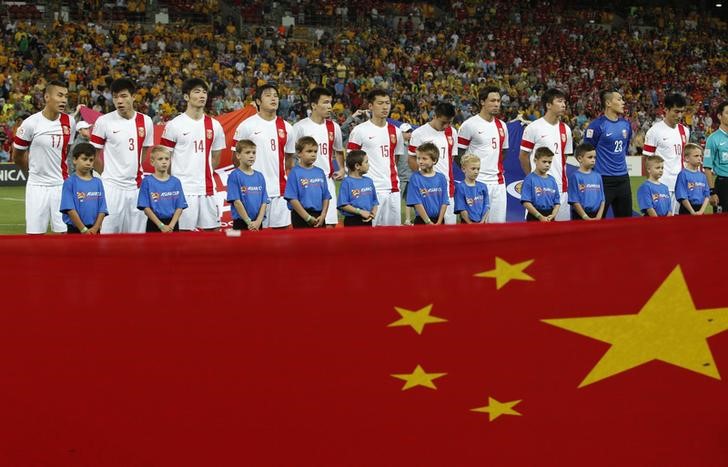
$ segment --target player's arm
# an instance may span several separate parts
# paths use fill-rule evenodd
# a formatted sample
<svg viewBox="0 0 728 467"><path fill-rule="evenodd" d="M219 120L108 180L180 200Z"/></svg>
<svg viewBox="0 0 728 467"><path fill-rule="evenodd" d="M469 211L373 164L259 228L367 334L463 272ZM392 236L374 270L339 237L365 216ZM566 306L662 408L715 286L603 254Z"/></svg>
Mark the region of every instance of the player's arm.
<svg viewBox="0 0 728 467"><path fill-rule="evenodd" d="M487 223L488 218L490 210L487 208L480 222L480 224L484 224Z"/></svg>
<svg viewBox="0 0 728 467"><path fill-rule="evenodd" d="M468 214L467 210L462 210L464 211L460 211L461 222L467 224L472 224L473 222L470 218L469 214Z"/></svg>
<svg viewBox="0 0 728 467"><path fill-rule="evenodd" d="M103 173L104 167L103 153L103 149L96 148L96 155L94 159L93 167L94 171L95 171L100 174Z"/></svg>
<svg viewBox="0 0 728 467"><path fill-rule="evenodd" d="M436 224L438 225L442 225L444 223L444 219L448 204L442 204L439 212Z"/></svg>
<svg viewBox="0 0 728 467"><path fill-rule="evenodd" d="M285 166L286 174L288 174L293 167L294 167L296 158L294 153L285 153Z"/></svg>
<svg viewBox="0 0 728 467"><path fill-rule="evenodd" d="M168 231L173 231L175 226L177 223L183 212L183 208L176 208L171 220L170 221L168 226L170 230Z"/></svg>
<svg viewBox="0 0 728 467"><path fill-rule="evenodd" d="M221 150L212 150L211 153L211 165L213 170L217 169L219 166L221 158Z"/></svg>
<svg viewBox="0 0 728 467"><path fill-rule="evenodd" d="M245 222L246 226L249 226L251 222L251 218L248 213L240 199L234 199L233 205L241 219Z"/></svg>
<svg viewBox="0 0 728 467"><path fill-rule="evenodd" d="M17 147L13 147L12 155L14 163L23 171L27 173L29 169L28 153L28 149L18 149Z"/></svg>
<svg viewBox="0 0 728 467"><path fill-rule="evenodd" d="M694 214L698 215L702 215L704 214L707 207L709 205L710 199L709 197L705 197L702 204L700 209Z"/></svg>
<svg viewBox="0 0 728 467"><path fill-rule="evenodd" d="M650 217L658 217L658 216L655 209L651 207L645 210L645 213Z"/></svg>
<svg viewBox="0 0 728 467"><path fill-rule="evenodd" d="M604 212L605 205L605 201L600 202L600 206L597 213L593 219L591 220L597 220L602 219Z"/></svg>
<svg viewBox="0 0 728 467"><path fill-rule="evenodd" d="M527 152L521 149L520 151L519 158L520 165L525 175L528 175L532 171L530 159L530 152Z"/></svg>
<svg viewBox="0 0 728 467"><path fill-rule="evenodd" d="M69 209L66 213L69 217L75 227L84 234L88 234L89 232L85 225L82 221L78 213L75 209Z"/></svg>
<svg viewBox="0 0 728 467"><path fill-rule="evenodd" d="M560 209L560 205L558 201L554 206L550 215L545 217L549 218L547 219L550 221L556 218L557 215ZM559 199L557 194L557 200Z"/></svg>
<svg viewBox="0 0 728 467"><path fill-rule="evenodd" d="M322 227L325 223L326 214L330 203L330 199L324 199L322 206L321 214L317 217L317 221L314 227Z"/></svg>
<svg viewBox="0 0 728 467"><path fill-rule="evenodd" d="M262 202L256 218L249 226L249 230L259 230L263 222L267 208L268 202Z"/></svg>
<svg viewBox="0 0 728 467"><path fill-rule="evenodd" d="M335 151L335 157L339 168L333 175L334 180L338 181L343 179L345 175L344 155L344 151Z"/></svg>
<svg viewBox="0 0 728 467"><path fill-rule="evenodd" d="M103 212L99 212L95 221L91 228L89 228L89 234L97 234L100 230L104 219L107 213Z"/></svg>

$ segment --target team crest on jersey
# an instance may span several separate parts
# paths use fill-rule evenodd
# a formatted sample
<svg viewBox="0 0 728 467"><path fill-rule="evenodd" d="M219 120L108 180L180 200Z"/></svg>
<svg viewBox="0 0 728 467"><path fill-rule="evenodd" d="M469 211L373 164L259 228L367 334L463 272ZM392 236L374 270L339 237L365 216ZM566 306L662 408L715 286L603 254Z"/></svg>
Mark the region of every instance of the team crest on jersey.
<svg viewBox="0 0 728 467"><path fill-rule="evenodd" d="M23 127L21 127L17 130L17 134L18 136L22 136L23 135L25 131Z"/></svg>
<svg viewBox="0 0 728 467"><path fill-rule="evenodd" d="M503 128L498 128L500 137L505 137L504 131Z"/></svg>
<svg viewBox="0 0 728 467"><path fill-rule="evenodd" d="M65 125L62 125L62 131L64 135L70 135L70 127Z"/></svg>
<svg viewBox="0 0 728 467"><path fill-rule="evenodd" d="M452 146L453 144L453 138L451 136L447 136L447 139L448 145Z"/></svg>
<svg viewBox="0 0 728 467"><path fill-rule="evenodd" d="M145 128L143 127L139 127L138 130L138 135L140 138L144 138L145 136Z"/></svg>
<svg viewBox="0 0 728 467"><path fill-rule="evenodd" d="M623 129L622 132L622 137L626 139L628 135L628 133L627 129Z"/></svg>
<svg viewBox="0 0 728 467"><path fill-rule="evenodd" d="M686 135L682 134L681 135L681 139L683 144L687 143L686 142Z"/></svg>
<svg viewBox="0 0 728 467"><path fill-rule="evenodd" d="M328 132L328 136L329 140L333 140L334 138L334 133L332 132Z"/></svg>
<svg viewBox="0 0 728 467"><path fill-rule="evenodd" d="M392 144L396 144L396 135L392 134L390 136L390 140Z"/></svg>
<svg viewBox="0 0 728 467"><path fill-rule="evenodd" d="M160 194L157 192L152 192L151 191L150 196L153 202L154 201L159 201L160 197Z"/></svg>
<svg viewBox="0 0 728 467"><path fill-rule="evenodd" d="M278 137L282 139L286 137L286 134L284 129L278 129Z"/></svg>
<svg viewBox="0 0 728 467"><path fill-rule="evenodd" d="M565 143L566 141L566 136L567 135L563 134L562 133L561 138L562 143Z"/></svg>
<svg viewBox="0 0 728 467"><path fill-rule="evenodd" d="M212 129L207 129L206 132L206 139L211 140L213 137L213 133Z"/></svg>

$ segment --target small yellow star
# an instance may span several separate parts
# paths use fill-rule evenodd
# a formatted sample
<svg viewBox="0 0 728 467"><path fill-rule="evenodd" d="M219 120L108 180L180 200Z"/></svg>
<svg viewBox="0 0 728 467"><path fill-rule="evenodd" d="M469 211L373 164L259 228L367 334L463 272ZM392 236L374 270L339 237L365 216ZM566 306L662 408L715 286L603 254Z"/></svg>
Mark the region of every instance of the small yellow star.
<svg viewBox="0 0 728 467"><path fill-rule="evenodd" d="M487 406L471 409L471 411L482 413L489 413L489 421L493 421L501 415L507 415L519 416L523 415L512 408L523 400L519 400L507 402L500 402L489 396Z"/></svg>
<svg viewBox="0 0 728 467"><path fill-rule="evenodd" d="M388 324L388 327L411 326L417 334L422 334L425 325L435 323L447 322L447 320L445 319L430 315L433 305L432 303L418 310L413 311L398 307L394 307L401 317L398 321Z"/></svg>
<svg viewBox="0 0 728 467"><path fill-rule="evenodd" d="M707 341L708 337L718 334L728 329L728 308L696 310L680 266L677 266L653 294L638 314L542 320L549 324L611 344L610 348L581 383L582 387L631 369L654 360L658 360L717 379L720 376Z"/></svg>
<svg viewBox="0 0 728 467"><path fill-rule="evenodd" d="M437 389L433 381L436 379L446 375L448 373L426 373L420 365L417 365L414 371L409 374L393 374L390 376L406 381L405 385L403 386L402 391L407 390L417 386L422 386L433 389Z"/></svg>
<svg viewBox="0 0 728 467"><path fill-rule="evenodd" d="M495 261L495 268L491 270L475 274L474 277L489 278L496 278L496 288L500 289L512 280L533 281L536 279L523 271L534 262L534 259L514 264L511 264L496 256Z"/></svg>

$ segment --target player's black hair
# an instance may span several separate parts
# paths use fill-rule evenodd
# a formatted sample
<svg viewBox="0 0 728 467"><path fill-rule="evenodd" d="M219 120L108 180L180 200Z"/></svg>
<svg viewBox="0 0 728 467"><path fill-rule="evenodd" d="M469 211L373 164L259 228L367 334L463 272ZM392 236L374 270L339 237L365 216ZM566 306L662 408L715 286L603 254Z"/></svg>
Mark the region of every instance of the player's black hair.
<svg viewBox="0 0 728 467"><path fill-rule="evenodd" d="M49 92L49 88L54 87L59 87L68 89L67 88L67 84L59 80L51 80L51 81L47 83L46 88L45 86L44 94Z"/></svg>
<svg viewBox="0 0 728 467"><path fill-rule="evenodd" d="M322 87L315 87L310 90L308 97L309 103L310 105L317 104L321 96L333 97L333 93L330 89Z"/></svg>
<svg viewBox="0 0 728 467"><path fill-rule="evenodd" d="M674 93L666 96L664 100L664 105L665 109L670 109L680 107L685 107L687 104L686 100L684 96L678 93Z"/></svg>
<svg viewBox="0 0 728 467"><path fill-rule="evenodd" d="M254 97L255 101L257 101L261 100L262 93L266 91L266 90L271 89L275 90L276 94L279 94L278 88L273 84L269 83L267 83L257 88Z"/></svg>
<svg viewBox="0 0 728 467"><path fill-rule="evenodd" d="M552 104L556 98L561 98L565 99L566 95L560 90L555 88L551 88L546 90L543 94L541 99L544 110L548 104Z"/></svg>
<svg viewBox="0 0 728 467"><path fill-rule="evenodd" d="M111 84L110 88L112 95L119 93L126 90L131 94L134 94L136 90L136 86L133 81L127 78L122 78L114 80Z"/></svg>
<svg viewBox="0 0 728 467"><path fill-rule="evenodd" d="M612 94L620 92L618 90L612 89L607 89L609 90L604 90L600 91L599 95L600 101L602 108L606 108L606 106L607 100L611 99L612 95Z"/></svg>
<svg viewBox="0 0 728 467"><path fill-rule="evenodd" d="M491 93L496 93L500 96L501 92L499 88L494 86L487 86L479 91L478 98L478 100L479 104L486 100Z"/></svg>
<svg viewBox="0 0 728 467"><path fill-rule="evenodd" d="M367 98L368 102L371 103L379 96L385 97L389 97L389 93L385 90L380 88L374 88L368 93Z"/></svg>
<svg viewBox="0 0 728 467"><path fill-rule="evenodd" d="M435 105L434 112L435 116L443 116L449 118L455 118L455 107L451 103L447 102L440 102Z"/></svg>
<svg viewBox="0 0 728 467"><path fill-rule="evenodd" d="M89 143L84 142L76 145L74 148L72 155L73 158L76 159L81 155L92 156L96 156L96 149L93 145Z"/></svg>
<svg viewBox="0 0 728 467"><path fill-rule="evenodd" d="M575 157L576 159L580 159L584 154L591 151L595 151L595 147L592 144L588 143L583 143L579 145L578 145L575 150Z"/></svg>
<svg viewBox="0 0 728 467"><path fill-rule="evenodd" d="M716 117L724 112L725 108L728 107L728 100L726 100L719 103L716 108Z"/></svg>
<svg viewBox="0 0 728 467"><path fill-rule="evenodd" d="M208 94L210 89L208 83L202 79L198 78L192 78L185 80L182 86L182 95L188 95L191 91L197 87L202 87Z"/></svg>
<svg viewBox="0 0 728 467"><path fill-rule="evenodd" d="M353 150L347 153L345 164L349 171L353 171L356 170L356 166L357 164L361 165L364 161L364 157L367 155L365 151L361 150Z"/></svg>

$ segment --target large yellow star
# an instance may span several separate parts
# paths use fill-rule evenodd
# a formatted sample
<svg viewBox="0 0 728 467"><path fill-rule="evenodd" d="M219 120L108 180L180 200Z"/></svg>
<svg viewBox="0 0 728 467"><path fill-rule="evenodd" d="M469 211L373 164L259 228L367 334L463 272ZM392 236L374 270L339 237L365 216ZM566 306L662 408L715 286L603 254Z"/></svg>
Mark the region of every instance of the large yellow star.
<svg viewBox="0 0 728 467"><path fill-rule="evenodd" d="M392 374L393 377L406 381L405 385L403 386L402 391L407 390L417 386L422 386L433 389L437 389L433 381L436 379L446 375L448 373L426 373L420 365L417 365L414 371L409 374Z"/></svg>
<svg viewBox="0 0 728 467"><path fill-rule="evenodd" d="M430 315L433 305L432 303L418 310L414 311L398 307L394 307L401 317L399 320L389 324L388 327L411 326L417 334L422 334L425 324L447 322L447 320L445 319Z"/></svg>
<svg viewBox="0 0 728 467"><path fill-rule="evenodd" d="M475 274L474 277L489 278L496 278L496 288L499 289L506 285L510 280L534 281L535 279L523 271L534 262L534 259L514 264L511 264L496 256L495 261L495 268L491 270Z"/></svg>
<svg viewBox="0 0 728 467"><path fill-rule="evenodd" d="M653 294L638 314L542 320L549 324L611 344L610 348L578 387L585 386L654 360L660 360L713 378L721 379L706 338L728 330L728 308L696 310L680 267L678 265Z"/></svg>
<svg viewBox="0 0 728 467"><path fill-rule="evenodd" d="M489 421L493 421L501 415L509 415L519 416L523 415L512 408L523 400L519 400L507 402L500 402L489 396L487 406L471 409L471 411L482 413L489 413Z"/></svg>

